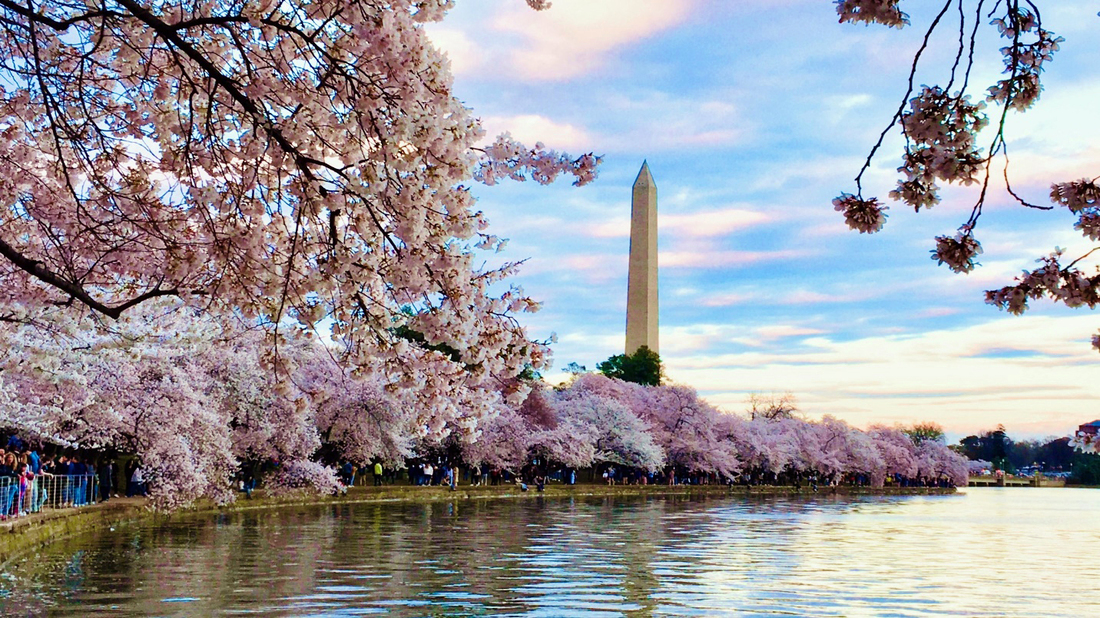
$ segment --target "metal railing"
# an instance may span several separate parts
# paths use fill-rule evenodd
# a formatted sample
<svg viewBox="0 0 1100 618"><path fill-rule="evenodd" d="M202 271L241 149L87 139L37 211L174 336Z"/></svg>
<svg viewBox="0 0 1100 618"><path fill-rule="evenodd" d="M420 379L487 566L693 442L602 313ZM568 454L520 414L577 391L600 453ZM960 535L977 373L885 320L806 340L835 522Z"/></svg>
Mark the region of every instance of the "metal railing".
<svg viewBox="0 0 1100 618"><path fill-rule="evenodd" d="M79 507L94 504L99 501L99 480L96 474L78 475L47 475L38 475L32 480L24 482L19 478L7 476L0 478L0 515L9 517L38 512L45 508L60 508Z"/></svg>

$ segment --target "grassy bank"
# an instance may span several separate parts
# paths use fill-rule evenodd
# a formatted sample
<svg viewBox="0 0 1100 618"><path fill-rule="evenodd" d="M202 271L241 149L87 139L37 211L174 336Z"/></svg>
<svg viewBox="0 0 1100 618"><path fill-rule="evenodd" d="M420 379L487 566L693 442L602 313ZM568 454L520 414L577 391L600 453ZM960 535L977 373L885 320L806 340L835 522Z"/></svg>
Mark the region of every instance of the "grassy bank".
<svg viewBox="0 0 1100 618"><path fill-rule="evenodd" d="M532 488L525 493L514 485L476 487L464 486L453 491L443 487L418 487L403 485L376 487L353 487L344 495L329 497L306 494L278 497L268 497L258 493L251 500L241 495L236 502L221 507L209 502L201 502L190 508L171 514L156 513L148 508L144 499L113 499L105 503L79 508L52 510L0 524L0 569L14 557L53 542L104 527L125 525L136 522L295 506L392 502L435 502L467 500L629 496L680 496L703 495L717 496L822 495L909 495L954 493L954 489L926 488L908 488L822 487L815 491L808 487L778 486L753 487L714 485L691 486L578 484L573 486L551 485L541 494Z"/></svg>

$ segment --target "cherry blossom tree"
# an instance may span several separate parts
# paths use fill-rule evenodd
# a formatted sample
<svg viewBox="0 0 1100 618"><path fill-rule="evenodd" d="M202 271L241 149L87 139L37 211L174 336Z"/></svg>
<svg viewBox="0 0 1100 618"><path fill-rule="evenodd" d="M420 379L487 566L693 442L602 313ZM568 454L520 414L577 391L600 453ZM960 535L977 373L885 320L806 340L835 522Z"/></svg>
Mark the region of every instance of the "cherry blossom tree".
<svg viewBox="0 0 1100 618"><path fill-rule="evenodd" d="M866 475L868 482L880 485L885 473L885 462L875 445L873 439L864 432L854 429L842 420L827 415L820 421L809 425L813 430L809 437L813 442L807 446L807 451L814 455L812 468L831 480L847 474Z"/></svg>
<svg viewBox="0 0 1100 618"><path fill-rule="evenodd" d="M518 412L508 408L487 422L477 438L463 445L462 454L467 463L516 473L528 462L530 445L533 434L532 428Z"/></svg>
<svg viewBox="0 0 1100 618"><path fill-rule="evenodd" d="M1006 0L990 4L981 0L945 0L928 26L921 45L914 58L902 102L879 137L855 179L855 193L843 193L832 202L851 228L865 234L877 232L885 225L887 207L876 197L864 197L863 179L892 127L898 126L905 139L899 182L888 196L918 211L938 205L940 184L975 185L976 196L969 215L954 234L937 236L931 258L957 273L972 272L983 249L975 234L995 176L1001 176L1008 195L1024 208L1047 210L1064 207L1078 217L1074 228L1094 242L1100 239L1100 177L1058 181L1051 185L1050 203L1044 204L1020 195L1011 183L1006 125L1010 112L1025 112L1038 102L1042 91L1041 74L1064 40L1046 28L1037 4L1029 0ZM986 302L1014 314L1024 313L1030 301L1046 297L1069 306L1095 308L1100 301L1100 274L1085 273L1082 261L1097 249L1067 261L1058 248L1040 260L1040 267L1024 272L1013 284L985 292ZM835 0L841 22L877 24L900 28L910 25L909 16L901 10L901 0ZM958 47L951 67L943 69L941 85L915 87L915 76L935 31L957 26ZM1005 46L999 50L1005 67L1002 78L976 92L971 78L978 50L978 31L986 22L998 32ZM1100 335L1095 335L1092 345L1100 350Z"/></svg>
<svg viewBox="0 0 1100 618"><path fill-rule="evenodd" d="M391 466L402 466L405 460L414 456L416 439L424 433L423 426L417 425L417 417L398 395L390 394L376 381L356 378L341 366L323 358L315 358L315 363L299 365L300 388L310 394L314 415L314 422L322 440L341 458L364 466L378 459ZM320 355L317 350L312 350L315 357Z"/></svg>
<svg viewBox="0 0 1100 618"><path fill-rule="evenodd" d="M234 478L241 465L275 462L266 484L276 493L307 491L330 493L340 490L330 463L384 461L394 466L433 450L454 448L463 462L517 472L534 459L577 468L608 464L653 472L672 465L678 478L684 472L752 482L803 482L813 476L826 481L861 481L880 486L888 473L910 481L965 483L966 463L937 440L914 441L900 429L873 428L864 433L833 417L814 422L793 416L761 415L752 420L714 408L688 386L643 386L595 374L578 375L568 386L553 390L537 382L523 389L518 378L498 384L498 406L475 426L441 439L429 426L437 415L417 408L407 389L345 367L331 358L338 351L306 335L284 337L281 346L288 370L286 379L275 383L263 357L271 352L263 329L229 326L176 301L160 299L108 324L88 318L46 320L48 331L34 324L0 324L0 346L15 353L0 359L0 427L33 439L86 449L110 449L137 456L146 470L155 507L171 509L204 497L222 502L234 499ZM527 392L521 403L513 403L518 392Z"/></svg>
<svg viewBox="0 0 1100 618"><path fill-rule="evenodd" d="M915 446L913 441L902 429L880 426L872 426L868 431L884 463L884 473L890 475L897 475L907 478L917 478L918 464L915 457Z"/></svg>
<svg viewBox="0 0 1100 618"><path fill-rule="evenodd" d="M634 388L645 388L640 386L615 380L598 374L584 374L577 377L569 388L554 393L554 404L563 422L574 426L579 438L589 440L595 452L594 462L611 463L651 471L657 470L665 465L666 455L653 438L648 424L630 409L627 395Z"/></svg>
<svg viewBox="0 0 1100 618"><path fill-rule="evenodd" d="M111 320L167 295L227 320L242 319L267 326L277 353L280 328L320 328L344 345L339 357L361 374L376 374L415 395L429 432L440 438L454 431L469 432L500 403L493 390L497 380L546 365L549 352L544 342L531 341L515 315L539 308L521 289L505 285L517 264L485 269L475 266L477 251L503 248L470 194L469 183L530 178L543 184L564 173L583 185L593 179L598 158L525 147L505 133L485 147L479 121L454 95L448 59L429 43L422 25L442 19L452 2L445 0L157 3L128 0L36 3L0 0L0 193L6 198L0 209L0 320L30 320L49 307L83 308ZM403 325L423 334L423 345L394 334ZM458 353L455 359L433 350L443 343ZM279 354L265 360L281 370Z"/></svg>
<svg viewBox="0 0 1100 618"><path fill-rule="evenodd" d="M634 398L634 410L642 409L640 415L649 421L654 439L667 455L668 464L693 472L712 473L724 478L732 478L740 471L735 442L726 439L727 429L721 422L724 414L699 397L693 388L673 385L637 389Z"/></svg>
<svg viewBox="0 0 1100 618"><path fill-rule="evenodd" d="M43 331L32 324L0 325L0 347L16 353L0 358L0 374L9 390L0 408L0 425L30 438L85 449L111 449L138 456L145 470L153 503L159 508L173 508L205 496L221 502L233 499L232 482L240 461L276 460L284 463L307 460L322 445L310 395L290 382L274 383L262 359L266 335L258 330L232 330L208 318L192 315L192 309L159 299L111 324L109 330L88 316L75 322L64 316L47 322L63 329ZM287 349L308 348L315 344L302 339Z"/></svg>
<svg viewBox="0 0 1100 618"><path fill-rule="evenodd" d="M917 445L916 459L917 461L919 478L932 482L942 479L946 479L953 484L959 486L966 486L968 475L968 459L933 441L925 441Z"/></svg>
<svg viewBox="0 0 1100 618"><path fill-rule="evenodd" d="M971 476L978 476L984 473L987 473L994 469L993 463L982 460L968 460L968 474Z"/></svg>
<svg viewBox="0 0 1100 618"><path fill-rule="evenodd" d="M803 468L798 457L800 449L796 425L799 421L792 419L762 419L758 418L747 423L747 434L746 439L751 445L748 451L752 455L742 455L742 460L754 462L763 472L771 473L773 478L787 470L799 470Z"/></svg>
<svg viewBox="0 0 1100 618"><path fill-rule="evenodd" d="M267 487L273 495L281 496L297 493L316 493L332 495L345 491L344 485L338 480L335 470L331 467L309 460L294 460L281 465L268 481Z"/></svg>

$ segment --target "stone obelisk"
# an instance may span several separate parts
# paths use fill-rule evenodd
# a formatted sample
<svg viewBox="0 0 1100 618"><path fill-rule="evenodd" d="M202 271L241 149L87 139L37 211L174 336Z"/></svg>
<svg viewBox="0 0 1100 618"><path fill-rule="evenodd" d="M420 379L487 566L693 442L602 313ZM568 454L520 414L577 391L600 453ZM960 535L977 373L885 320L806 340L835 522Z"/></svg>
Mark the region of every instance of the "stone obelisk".
<svg viewBox="0 0 1100 618"><path fill-rule="evenodd" d="M645 161L633 185L627 304L626 339L625 354L632 355L643 345L658 353L658 286L657 221L657 190L647 164Z"/></svg>

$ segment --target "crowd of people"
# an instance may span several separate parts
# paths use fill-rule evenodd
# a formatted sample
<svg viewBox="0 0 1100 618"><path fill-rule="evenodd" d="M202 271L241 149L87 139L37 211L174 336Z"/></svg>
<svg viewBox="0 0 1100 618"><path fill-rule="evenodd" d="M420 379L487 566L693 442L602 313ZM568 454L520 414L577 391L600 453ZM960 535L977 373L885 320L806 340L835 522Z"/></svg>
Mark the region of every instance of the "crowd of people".
<svg viewBox="0 0 1100 618"><path fill-rule="evenodd" d="M58 508L81 507L118 497L116 479L120 470L115 461L101 453L74 451L48 445L44 448L27 442L15 434L7 437L4 448L0 448L0 522L40 512L43 508ZM126 471L126 496L144 495L146 490L141 467L132 460Z"/></svg>
<svg viewBox="0 0 1100 618"><path fill-rule="evenodd" d="M461 485L471 487L513 484L525 491L532 485L540 490L552 482L564 485L575 485L578 481L612 486L617 485L782 485L815 489L840 485L869 486L874 484L866 474L852 473L826 476L814 472L769 474L750 473L734 477L671 466L656 470L649 470L623 465L607 464L580 469L534 459L516 471L436 457L410 459L401 467L385 466L380 462L359 466L347 461L340 463L338 478L346 486L379 486L403 483L414 486L432 486L456 488ZM913 478L897 473L888 475L883 484L898 487L954 487L955 483L947 477Z"/></svg>

